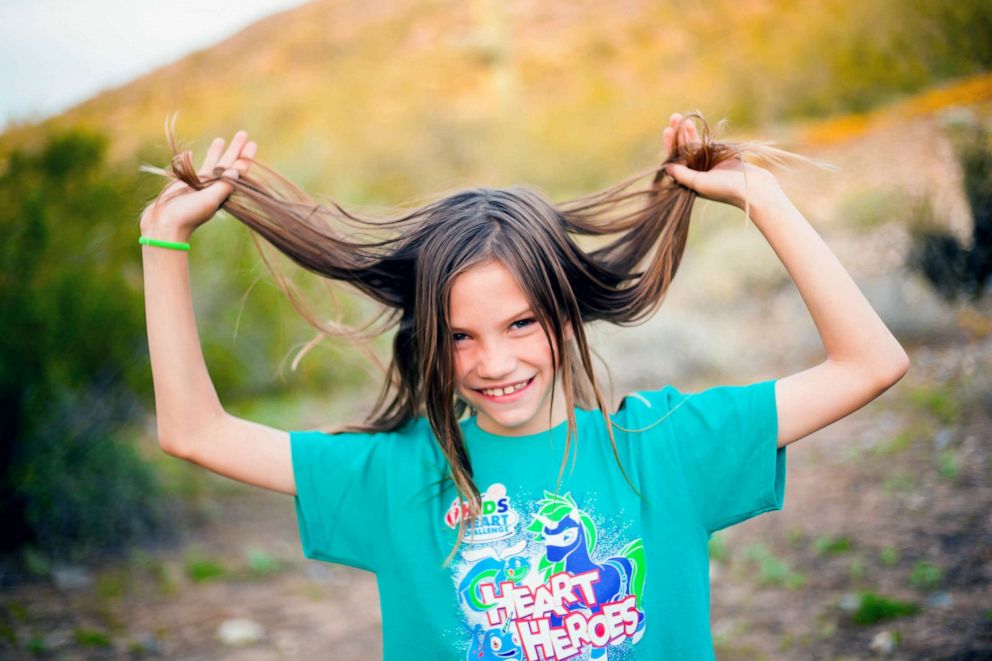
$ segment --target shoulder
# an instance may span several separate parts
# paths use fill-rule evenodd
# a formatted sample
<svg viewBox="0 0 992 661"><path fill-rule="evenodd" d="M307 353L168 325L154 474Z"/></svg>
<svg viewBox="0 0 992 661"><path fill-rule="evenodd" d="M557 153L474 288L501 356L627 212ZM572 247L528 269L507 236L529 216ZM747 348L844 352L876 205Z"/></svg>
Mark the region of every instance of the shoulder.
<svg viewBox="0 0 992 661"><path fill-rule="evenodd" d="M631 392L622 399L618 409L618 413L622 411L635 412L646 410L667 409L671 407L673 400L677 400L685 395L673 385L668 384L658 389L644 389Z"/></svg>
<svg viewBox="0 0 992 661"><path fill-rule="evenodd" d="M660 426L681 430L711 427L729 423L736 419L754 414L774 406L774 379L743 385L719 385L696 391L682 390L670 384L657 389L638 390L624 397L613 419L619 424L628 423L636 428Z"/></svg>
<svg viewBox="0 0 992 661"><path fill-rule="evenodd" d="M652 421L669 414L680 406L685 399L687 395L671 384L667 384L661 388L637 390L628 394L621 400L616 413L610 417L618 424L631 423L635 424Z"/></svg>
<svg viewBox="0 0 992 661"><path fill-rule="evenodd" d="M292 443L296 447L319 451L324 448L343 447L369 452L401 454L415 452L431 445L433 437L429 423L426 417L413 418L394 430L370 431L328 431L316 429L295 431L290 432Z"/></svg>

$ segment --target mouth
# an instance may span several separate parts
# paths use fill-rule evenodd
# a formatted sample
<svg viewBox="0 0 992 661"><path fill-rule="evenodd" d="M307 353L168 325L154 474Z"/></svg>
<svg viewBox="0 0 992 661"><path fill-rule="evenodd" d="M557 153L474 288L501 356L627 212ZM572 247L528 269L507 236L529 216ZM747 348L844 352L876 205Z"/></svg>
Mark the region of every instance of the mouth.
<svg viewBox="0 0 992 661"><path fill-rule="evenodd" d="M528 391L536 377L532 377L526 381L511 385L509 388L499 389L477 389L475 390L487 400L496 403L508 403L521 398Z"/></svg>

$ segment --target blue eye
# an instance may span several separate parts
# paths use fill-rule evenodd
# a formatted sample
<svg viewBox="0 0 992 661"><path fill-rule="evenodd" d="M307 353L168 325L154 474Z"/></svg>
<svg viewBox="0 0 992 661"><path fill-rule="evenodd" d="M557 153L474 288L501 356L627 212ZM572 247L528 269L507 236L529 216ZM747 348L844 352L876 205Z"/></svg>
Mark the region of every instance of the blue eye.
<svg viewBox="0 0 992 661"><path fill-rule="evenodd" d="M537 322L534 318L526 318L515 321L511 325L512 328L519 329L525 328ZM452 335L452 340L455 344L459 343L468 337L465 333L455 332Z"/></svg>

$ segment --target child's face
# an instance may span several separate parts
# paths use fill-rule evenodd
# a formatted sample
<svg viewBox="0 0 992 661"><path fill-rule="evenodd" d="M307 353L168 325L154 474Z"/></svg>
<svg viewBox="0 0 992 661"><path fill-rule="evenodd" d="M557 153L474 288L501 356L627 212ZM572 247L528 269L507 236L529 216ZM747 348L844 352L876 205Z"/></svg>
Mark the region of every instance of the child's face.
<svg viewBox="0 0 992 661"><path fill-rule="evenodd" d="M531 311L524 293L508 269L499 262L492 260L471 268L456 277L450 295L451 327L455 358L456 386L459 395L478 411L478 425L486 431L502 435L527 435L547 430L554 372L550 347L542 329ZM566 415L561 383L558 378L552 426L565 420ZM526 382L521 391L505 392L501 395L487 394L481 390L502 386L516 387ZM572 336L568 325L565 337Z"/></svg>

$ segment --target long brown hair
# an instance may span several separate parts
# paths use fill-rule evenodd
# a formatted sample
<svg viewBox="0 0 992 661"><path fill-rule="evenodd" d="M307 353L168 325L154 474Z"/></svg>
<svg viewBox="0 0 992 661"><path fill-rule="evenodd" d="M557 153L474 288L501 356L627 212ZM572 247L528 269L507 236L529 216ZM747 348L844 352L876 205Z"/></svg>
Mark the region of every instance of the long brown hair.
<svg viewBox="0 0 992 661"><path fill-rule="evenodd" d="M605 190L555 205L532 187L462 189L408 212L385 218L358 215L333 202L317 204L302 190L257 160L247 175L228 179L235 189L222 207L303 268L335 281L347 282L382 306L380 313L360 330L321 321L303 305L300 297L257 243L261 255L295 307L319 332L318 337L364 334L372 336L396 325L390 364L373 410L364 423L342 426L339 431L393 431L419 416L426 416L449 467L451 479L460 499L468 504L468 516L460 518L458 539L446 563L451 559L479 511L480 495L458 421L466 414L466 403L456 396L448 295L455 277L477 263L495 258L515 275L547 337L566 400L568 430L558 484L563 476L572 438L576 436L574 406L601 410L621 473L636 492L620 461L607 404L595 377L583 323L599 320L630 326L651 316L660 306L682 260L695 193L667 176L664 165L677 162L699 171L747 154L779 162L786 153L764 145L715 141L702 117L695 113L681 120L700 124L700 143L682 144L679 129L671 152L662 162ZM168 170L146 168L200 189L224 175L220 167L210 176L197 175L189 152L177 148L171 123L166 127L174 157ZM573 236L611 237L594 249L582 250ZM565 342L566 323L571 322L575 340Z"/></svg>

